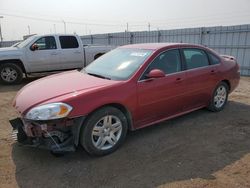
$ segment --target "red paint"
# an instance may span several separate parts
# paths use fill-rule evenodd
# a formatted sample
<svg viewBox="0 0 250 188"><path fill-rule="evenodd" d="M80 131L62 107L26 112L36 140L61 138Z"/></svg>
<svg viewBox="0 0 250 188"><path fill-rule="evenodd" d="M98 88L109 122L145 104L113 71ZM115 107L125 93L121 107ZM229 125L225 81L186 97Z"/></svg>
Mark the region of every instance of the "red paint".
<svg viewBox="0 0 250 188"><path fill-rule="evenodd" d="M119 104L125 107L132 116L133 129L144 127L167 119L181 115L200 108L206 107L216 86L220 81L225 80L229 82L231 88L230 92L234 90L239 82L239 67L234 59L220 57L213 51L202 46L186 44L157 43L153 44L143 44L123 46L122 48L128 48L151 49L155 51L135 74L128 81L115 81L103 79L91 76L75 71L67 72L43 78L31 83L23 88L18 94L13 104L23 115L34 106L55 102L64 102L74 107L69 115L69 119L80 116L85 116L104 105L113 104ZM150 62L160 53L168 49L182 48L183 47L200 48L215 54L221 59L220 64L191 70L187 70L146 81L138 81L140 77Z"/></svg>

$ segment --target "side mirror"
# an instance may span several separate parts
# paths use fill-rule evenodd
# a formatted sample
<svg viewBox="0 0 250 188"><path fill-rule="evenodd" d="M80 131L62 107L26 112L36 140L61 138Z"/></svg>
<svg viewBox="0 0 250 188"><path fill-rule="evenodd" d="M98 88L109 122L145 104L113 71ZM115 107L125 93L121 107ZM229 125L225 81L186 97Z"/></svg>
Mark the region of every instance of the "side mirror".
<svg viewBox="0 0 250 188"><path fill-rule="evenodd" d="M147 76L149 78L160 78L165 77L165 74L162 70L158 69L154 69L152 70L151 70Z"/></svg>
<svg viewBox="0 0 250 188"><path fill-rule="evenodd" d="M38 50L38 48L39 48L37 44L36 43L34 44L30 47L31 52L32 51Z"/></svg>

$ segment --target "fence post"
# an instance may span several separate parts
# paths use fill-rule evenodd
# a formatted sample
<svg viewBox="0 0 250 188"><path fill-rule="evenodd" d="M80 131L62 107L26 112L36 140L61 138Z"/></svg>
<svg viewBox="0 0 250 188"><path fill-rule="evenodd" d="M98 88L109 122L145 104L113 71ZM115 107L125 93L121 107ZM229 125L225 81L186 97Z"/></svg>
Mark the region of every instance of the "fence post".
<svg viewBox="0 0 250 188"><path fill-rule="evenodd" d="M90 38L91 36L91 44L93 44L93 36L91 34Z"/></svg>
<svg viewBox="0 0 250 188"><path fill-rule="evenodd" d="M111 34L108 34L108 45L112 44L111 43L111 38L112 38Z"/></svg>
<svg viewBox="0 0 250 188"><path fill-rule="evenodd" d="M134 34L130 32L130 44L133 44L134 40L133 41L134 35Z"/></svg>
<svg viewBox="0 0 250 188"><path fill-rule="evenodd" d="M199 42L202 46L203 42L203 37L204 31L204 27L201 27L200 30L200 40Z"/></svg>
<svg viewBox="0 0 250 188"><path fill-rule="evenodd" d="M160 33L159 29L157 34L158 40L157 39L158 43L161 42L161 31Z"/></svg>

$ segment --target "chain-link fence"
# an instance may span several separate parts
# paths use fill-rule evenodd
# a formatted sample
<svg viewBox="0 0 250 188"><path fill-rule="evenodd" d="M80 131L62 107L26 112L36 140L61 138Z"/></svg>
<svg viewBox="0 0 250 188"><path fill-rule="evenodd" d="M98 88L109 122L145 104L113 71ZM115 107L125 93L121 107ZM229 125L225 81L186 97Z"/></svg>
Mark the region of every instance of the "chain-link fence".
<svg viewBox="0 0 250 188"><path fill-rule="evenodd" d="M116 46L128 44L141 43L164 42L171 42L192 43L204 45L209 47L215 50L221 54L225 54L235 56L241 68L241 75L250 75L250 24L248 25L228 26L208 27L194 28L190 28L171 30L148 31L136 32L125 32L117 33L101 34L82 36L81 38L84 44L116 45ZM1 47L5 47L10 46L20 41L5 41L1 43Z"/></svg>
<svg viewBox="0 0 250 188"><path fill-rule="evenodd" d="M225 54L235 56L237 60L241 67L241 75L250 75L250 25L239 25L237 26L224 26L212 27L190 28L171 30L148 31L138 32L126 32L118 33L102 34L83 36L81 38L84 44L91 44L114 45L121 45L139 43L166 42L171 42L192 43L204 45L209 47L215 50L221 54Z"/></svg>

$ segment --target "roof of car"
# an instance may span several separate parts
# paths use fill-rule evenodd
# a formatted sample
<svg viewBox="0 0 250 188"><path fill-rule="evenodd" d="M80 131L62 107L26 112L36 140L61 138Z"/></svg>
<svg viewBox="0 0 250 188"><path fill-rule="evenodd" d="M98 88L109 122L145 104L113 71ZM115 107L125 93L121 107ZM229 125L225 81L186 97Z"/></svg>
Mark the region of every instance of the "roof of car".
<svg viewBox="0 0 250 188"><path fill-rule="evenodd" d="M176 46L181 47L205 47L203 46L194 44L180 43L141 43L139 44L132 44L123 46L120 48L128 48L145 49L154 50L158 50L162 48L169 47L178 47Z"/></svg>

